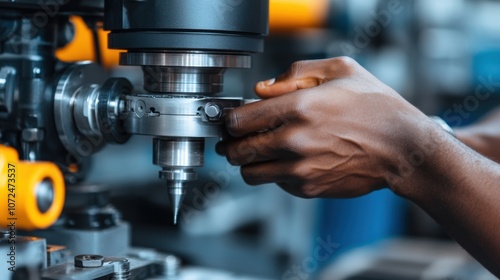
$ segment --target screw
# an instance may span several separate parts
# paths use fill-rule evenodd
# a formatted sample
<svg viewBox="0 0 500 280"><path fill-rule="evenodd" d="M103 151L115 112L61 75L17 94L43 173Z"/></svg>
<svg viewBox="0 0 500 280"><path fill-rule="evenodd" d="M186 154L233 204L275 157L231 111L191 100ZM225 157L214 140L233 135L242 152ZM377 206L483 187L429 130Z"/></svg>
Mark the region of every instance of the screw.
<svg viewBox="0 0 500 280"><path fill-rule="evenodd" d="M214 103L207 103L204 108L204 111L206 115L209 120L217 120L221 117L222 113L220 106Z"/></svg>
<svg viewBox="0 0 500 280"><path fill-rule="evenodd" d="M41 69L39 67L35 67L31 70L33 70L33 75L34 73L35 77L38 77L41 73Z"/></svg>
<svg viewBox="0 0 500 280"><path fill-rule="evenodd" d="M74 257L74 263L75 267L88 268L96 267L100 267L103 265L104 261L104 257L99 255L78 255Z"/></svg>

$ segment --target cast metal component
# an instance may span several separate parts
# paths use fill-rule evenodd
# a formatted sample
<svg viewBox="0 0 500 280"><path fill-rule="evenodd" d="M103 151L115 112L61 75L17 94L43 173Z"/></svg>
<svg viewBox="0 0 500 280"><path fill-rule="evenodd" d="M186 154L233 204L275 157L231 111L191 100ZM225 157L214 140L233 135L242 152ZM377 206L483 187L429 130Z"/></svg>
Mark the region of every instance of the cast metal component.
<svg viewBox="0 0 500 280"><path fill-rule="evenodd" d="M149 92L162 93L196 93L213 94L222 91L223 77L226 68L251 68L251 57L247 54L208 53L199 51L189 51L181 52L129 52L120 54L120 64L125 65L138 65L143 67L144 79L144 89Z"/></svg>
<svg viewBox="0 0 500 280"><path fill-rule="evenodd" d="M48 179L46 179L42 181L35 187L35 195L37 203L38 208L41 213L44 213L48 211L52 205L54 200L54 187L52 181Z"/></svg>
<svg viewBox="0 0 500 280"><path fill-rule="evenodd" d="M72 154L84 157L100 150L107 142L124 144L131 136L123 130L123 122L120 116L123 105L123 96L132 92L132 86L129 81L123 78L113 78L104 82L105 74L101 67L91 63L80 63L72 66L65 71L58 83L54 103L56 124L61 141ZM68 116L73 116L69 120Z"/></svg>
<svg viewBox="0 0 500 280"><path fill-rule="evenodd" d="M58 82L54 98L54 114L58 135L65 148L74 155L78 155L84 157L96 152L104 146L105 142L97 134L94 130L95 126L98 121L95 117L96 105L88 95L95 97L96 85L100 85L104 83L106 76L102 68L94 64L88 63L78 63L69 67L62 75ZM85 125L83 118L87 119L88 123ZM76 97L81 94L82 97ZM82 118L78 118L80 114Z"/></svg>
<svg viewBox="0 0 500 280"><path fill-rule="evenodd" d="M54 14L50 20L44 21L43 28L37 25L33 19L37 10L23 10L29 6L40 8L39 3L35 1L23 0L22 3L15 1L0 1L0 23L2 30L0 37L0 131L1 143L7 143L16 149L21 159L31 161L40 160L64 163L64 147L59 143L53 119L53 101L54 81L61 66L55 58L56 42L59 34L59 28L69 24L68 18Z"/></svg>
<svg viewBox="0 0 500 280"><path fill-rule="evenodd" d="M171 51L169 52L134 52L120 53L120 65L152 66L179 67L215 68L251 68L251 56L247 54L214 53L198 51L175 52Z"/></svg>
<svg viewBox="0 0 500 280"><path fill-rule="evenodd" d="M203 166L204 162L204 138L176 138L170 139L164 138L160 139L156 138L153 141L153 163L162 167L162 171L160 171L160 178L166 181L171 204L174 214L174 224L176 224L179 211L186 192L186 187L187 183L198 178L193 168Z"/></svg>
<svg viewBox="0 0 500 280"><path fill-rule="evenodd" d="M224 112L253 101L235 98L215 98L198 96L156 95L139 94L135 95L126 96L127 106L126 104L127 111L124 115L124 125L127 132L134 134L138 134L151 135L161 137L219 137L223 135L223 127L221 118ZM217 104L220 116L218 119L213 118L211 122L205 111L207 104ZM211 112L214 108L208 108Z"/></svg>
<svg viewBox="0 0 500 280"><path fill-rule="evenodd" d="M116 227L121 223L121 214L109 203L109 190L104 185L96 185L82 184L80 185L75 185L68 189L66 199L64 225L66 229L92 231L96 231Z"/></svg>
<svg viewBox="0 0 500 280"><path fill-rule="evenodd" d="M56 244L65 246L72 252L84 252L90 254L117 256L124 255L128 249L131 241L129 224L125 222L121 222L114 226L102 229L71 229L59 226L50 231L39 231L33 232L33 235L39 236L45 238L49 244ZM89 280L94 278L85 278Z"/></svg>
<svg viewBox="0 0 500 280"><path fill-rule="evenodd" d="M166 279L168 280L179 279L181 262L180 258L174 255L167 255L158 252L154 250L141 248L133 248L128 252L128 256L139 259L147 261L151 261L157 264L158 269L158 273L167 277L158 277L158 279Z"/></svg>
<svg viewBox="0 0 500 280"><path fill-rule="evenodd" d="M90 207L81 209L73 210L68 210L66 217L65 226L69 229L96 230L104 229L116 226L120 223L120 214L115 208L110 205L103 207Z"/></svg>
<svg viewBox="0 0 500 280"><path fill-rule="evenodd" d="M65 246L53 245L47 245L47 267L53 266L61 264L65 262L69 259L71 253Z"/></svg>
<svg viewBox="0 0 500 280"><path fill-rule="evenodd" d="M97 111L97 103L99 92L99 84L88 84L82 86L75 94L73 98L73 117L78 130L83 134L92 137L99 137L100 133L99 128L99 121Z"/></svg>
<svg viewBox="0 0 500 280"><path fill-rule="evenodd" d="M144 89L149 92L156 93L161 93L165 92L172 93L192 93L196 94L201 92L210 94L217 93L222 91L223 75L225 69L219 68L170 67L150 66L143 66L144 80Z"/></svg>
<svg viewBox="0 0 500 280"><path fill-rule="evenodd" d="M80 184L74 185L67 189L65 205L67 210L78 209L82 209L92 207L98 207L102 208L108 206L110 203L110 193L109 189L106 185L94 184Z"/></svg>
<svg viewBox="0 0 500 280"><path fill-rule="evenodd" d="M124 130L123 117L124 107L124 96L131 94L133 87L129 80L122 78L112 78L107 80L101 88L98 98L98 117L100 121L100 130L106 140L111 143L123 144L132 136Z"/></svg>
<svg viewBox="0 0 500 280"><path fill-rule="evenodd" d="M103 265L104 261L104 257L100 255L78 255L74 257L74 263L75 267L88 268L100 267Z"/></svg>
<svg viewBox="0 0 500 280"><path fill-rule="evenodd" d="M46 268L46 249L47 247L45 239L37 237L15 236L15 239L10 239L11 240L15 240L15 245L11 241L9 242L11 232L3 238L0 235L0 255L6 259L0 262L0 272L1 270L0 279L6 279L3 277L12 275L12 279L40 279L40 268ZM10 266L15 268L15 272L11 274L11 271L7 270ZM15 246L15 250L12 250L12 246ZM17 234L17 232L11 234Z"/></svg>
<svg viewBox="0 0 500 280"><path fill-rule="evenodd" d="M153 163L162 167L160 178L166 181L172 208L174 213L174 223L176 223L179 211L186 192L186 185L197 178L194 167L201 167L204 163L204 137L219 137L223 135L222 117L225 111L238 107L250 101L249 100L226 98L213 98L198 96L191 96L139 94L126 96L126 110L124 124L126 130L130 133L151 135L159 137L154 139L153 154Z"/></svg>
<svg viewBox="0 0 500 280"><path fill-rule="evenodd" d="M42 280L55 280L66 279L77 280L100 279L109 279L109 276L113 274L114 268L109 265L105 265L98 267L83 269L79 267L75 267L73 263L63 263L63 264L52 266L42 271Z"/></svg>
<svg viewBox="0 0 500 280"><path fill-rule="evenodd" d="M70 252L110 256L117 256L125 254L129 248L130 240L130 226L126 223L121 221L119 212L110 205L109 196L109 190L105 185L82 184L72 186L67 188L65 206L65 213L64 217L53 230L35 232L36 235L46 238L49 244L64 245Z"/></svg>
<svg viewBox="0 0 500 280"><path fill-rule="evenodd" d="M154 0L142 1L120 0L108 0L104 11L110 16L106 16L104 22L105 29L112 31L109 35L109 47L118 49L163 51L168 49L183 50L200 50L234 52L263 52L263 39L268 30L268 0L242 0L238 1L216 0L207 1L189 0Z"/></svg>
<svg viewBox="0 0 500 280"><path fill-rule="evenodd" d="M250 68L252 59L248 54L263 51L263 39L268 30L268 0L244 0L231 3L226 0L200 1L194 0L150 0L146 1L108 0L105 7L106 13L115 16L105 17L104 28L110 31L108 44L110 48L124 49L128 51L120 55L120 64L142 66L144 76L143 87L150 94L138 94L126 96L124 128L128 133L151 135L161 139L156 141L153 153L156 163L162 167L160 177L166 180L174 210L174 224L185 190L185 185L196 176L193 167L200 166L198 162L191 164L185 164L198 138L219 137L224 133L222 119L224 111L243 105L246 101L233 99L213 99L205 97L221 92L223 84L223 74L227 68ZM204 151L200 148L196 148L195 152Z"/></svg>
<svg viewBox="0 0 500 280"><path fill-rule="evenodd" d="M153 163L163 167L199 167L204 165L204 138L196 139L190 138L182 139L184 138L170 139L161 139L155 138L153 141L154 152L153 157Z"/></svg>
<svg viewBox="0 0 500 280"><path fill-rule="evenodd" d="M162 259L165 255L154 252L155 257L150 259L144 259L133 254L124 254L128 257L104 257L102 266L83 268L79 267L75 267L73 261L55 265L43 270L41 280L58 280L65 279L78 280L101 279L165 279L166 277L162 275ZM40 279L39 277L32 279Z"/></svg>
<svg viewBox="0 0 500 280"><path fill-rule="evenodd" d="M132 134L142 134L155 136L153 150L153 163L162 167L160 178L166 181L172 208L174 213L174 223L176 223L179 210L186 192L186 185L197 178L194 168L203 166L204 144L204 137L221 137L224 133L222 118L225 112L254 101L234 98L216 98L200 96L191 96L167 94L137 94L126 96L126 111L123 115L125 130Z"/></svg>

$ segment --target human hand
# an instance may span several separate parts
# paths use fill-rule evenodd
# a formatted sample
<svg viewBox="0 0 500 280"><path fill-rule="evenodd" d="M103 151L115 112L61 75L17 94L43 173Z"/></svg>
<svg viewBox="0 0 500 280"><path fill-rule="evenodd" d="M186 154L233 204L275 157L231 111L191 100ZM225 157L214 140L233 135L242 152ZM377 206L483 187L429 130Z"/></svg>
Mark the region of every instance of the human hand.
<svg viewBox="0 0 500 280"><path fill-rule="evenodd" d="M218 149L233 165L241 165L241 172L244 179L249 185L255 185L274 182L290 193L302 197L350 197L362 195L384 186L388 180L388 176L398 176L398 171L396 158L412 149L412 143L426 130L414 125L418 123L429 124L430 120L393 90L381 82L350 58L342 57L312 61L295 62L286 73L273 80L258 83L254 89L259 96L268 99L243 106L228 113L226 123L230 137L219 144Z"/></svg>

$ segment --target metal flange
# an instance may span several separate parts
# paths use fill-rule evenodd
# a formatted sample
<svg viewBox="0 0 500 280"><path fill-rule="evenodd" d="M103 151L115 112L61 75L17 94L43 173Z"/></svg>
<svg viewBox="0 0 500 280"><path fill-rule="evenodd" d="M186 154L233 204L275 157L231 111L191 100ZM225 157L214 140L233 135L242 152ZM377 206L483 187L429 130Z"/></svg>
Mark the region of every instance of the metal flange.
<svg viewBox="0 0 500 280"><path fill-rule="evenodd" d="M74 105L77 100L77 96L84 91L91 95L94 91L93 85L101 85L106 80L106 75L103 69L98 65L87 62L82 62L71 65L64 71L57 84L54 100L54 115L57 131L60 139L67 151L74 155L78 155L84 157L96 152L102 148L105 143L99 136L93 135L89 132L82 131L74 120ZM85 106L81 106L82 110L88 110L80 113L83 115L87 113L87 117L91 119L96 116L93 104L89 103ZM80 98L82 102L87 100ZM93 131L90 127L88 131Z"/></svg>
<svg viewBox="0 0 500 280"><path fill-rule="evenodd" d="M223 119L225 112L256 100L248 100L237 98L216 98L197 96L163 95L149 95L141 94L126 97L126 112L124 118L124 126L127 132L134 134L140 134L157 136L162 137L219 137L223 135Z"/></svg>

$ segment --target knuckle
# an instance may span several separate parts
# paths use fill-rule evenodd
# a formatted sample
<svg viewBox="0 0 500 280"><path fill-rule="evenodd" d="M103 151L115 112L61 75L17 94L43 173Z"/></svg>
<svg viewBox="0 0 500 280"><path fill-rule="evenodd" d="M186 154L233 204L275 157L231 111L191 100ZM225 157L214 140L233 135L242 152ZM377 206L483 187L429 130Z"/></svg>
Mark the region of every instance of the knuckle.
<svg viewBox="0 0 500 280"><path fill-rule="evenodd" d="M308 61L304 60L300 60L292 63L288 71L290 76L293 77L299 76L299 75L304 67L304 65L308 63Z"/></svg>
<svg viewBox="0 0 500 280"><path fill-rule="evenodd" d="M289 100L287 110L286 108L286 113L280 114L280 123L284 126L289 125L292 121L297 120L304 120L307 118L309 110L311 107L310 102L312 101L307 98L308 95L304 92L296 92L288 96Z"/></svg>
<svg viewBox="0 0 500 280"><path fill-rule="evenodd" d="M296 97L294 109L294 114L295 112L296 117L303 120L307 118L312 111L312 103L314 99L308 94L304 92L300 92L300 94L297 94Z"/></svg>
<svg viewBox="0 0 500 280"><path fill-rule="evenodd" d="M231 135L236 135L240 128L238 111L235 109L230 111L229 111L226 116L226 128Z"/></svg>
<svg viewBox="0 0 500 280"><path fill-rule="evenodd" d="M239 165L238 158L238 153L237 149L236 149L232 147L228 147L226 151L226 158L231 165Z"/></svg>
<svg viewBox="0 0 500 280"><path fill-rule="evenodd" d="M279 142L278 142L281 148L286 151L295 151L296 149L296 145L295 134L293 130L288 130L282 134L282 137L280 137Z"/></svg>
<svg viewBox="0 0 500 280"><path fill-rule="evenodd" d="M226 157L229 162L233 165L241 165L253 162L257 158L258 154L258 149L249 143L248 139L243 140L231 143L226 151Z"/></svg>
<svg viewBox="0 0 500 280"><path fill-rule="evenodd" d="M304 164L297 164L294 168L293 166L292 172L293 176L297 178L302 181L306 181L311 178L312 172L310 168L306 165Z"/></svg>
<svg viewBox="0 0 500 280"><path fill-rule="evenodd" d="M307 144L304 144L304 140L303 133L294 129L290 129L283 133L278 142L279 149L293 156L299 156L304 155L307 148Z"/></svg>
<svg viewBox="0 0 500 280"><path fill-rule="evenodd" d="M346 56L342 56L334 58L331 60L333 61L332 66L336 69L346 73L347 74L352 74L356 69L358 65L358 64L353 58Z"/></svg>
<svg viewBox="0 0 500 280"><path fill-rule="evenodd" d="M340 65L347 66L345 67L350 67L358 63L352 58L348 56L340 56L333 59Z"/></svg>

